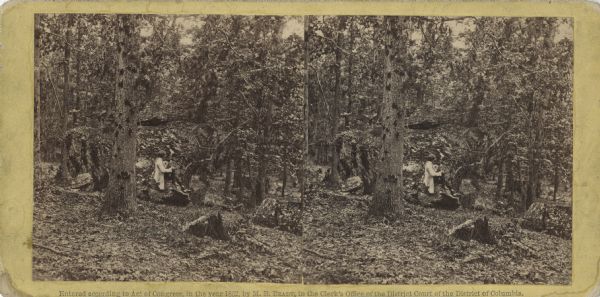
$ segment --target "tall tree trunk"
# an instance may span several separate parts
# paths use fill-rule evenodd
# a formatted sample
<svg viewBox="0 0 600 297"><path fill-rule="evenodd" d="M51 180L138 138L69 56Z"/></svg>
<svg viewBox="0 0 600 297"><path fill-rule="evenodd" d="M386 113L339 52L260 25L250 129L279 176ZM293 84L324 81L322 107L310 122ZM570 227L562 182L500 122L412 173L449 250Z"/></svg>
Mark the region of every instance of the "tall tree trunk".
<svg viewBox="0 0 600 297"><path fill-rule="evenodd" d="M504 165L505 161L504 160L504 156L502 156L499 161L498 164L498 174L497 179L496 198L499 199L502 195L502 190L504 174Z"/></svg>
<svg viewBox="0 0 600 297"><path fill-rule="evenodd" d="M349 26L350 35L349 38L349 45L348 66L348 79L346 95L347 99L347 105L345 121L345 128L349 130L350 122L355 119L355 113L353 109L353 94L352 90L353 76L353 62L354 56L353 52L355 35L354 22L354 17L350 17Z"/></svg>
<svg viewBox="0 0 600 297"><path fill-rule="evenodd" d="M272 119L272 110L273 108L271 100L264 98L267 106L260 106L264 109L266 109L266 115L263 123L259 123L259 145L257 146L258 152L257 151L258 167L253 198L251 202L252 207L260 204L264 199L267 192L267 162L266 152L270 138L270 131ZM262 99L260 104L263 104Z"/></svg>
<svg viewBox="0 0 600 297"><path fill-rule="evenodd" d="M341 48L343 40L343 32L345 28L346 18L345 16L339 16L336 42L335 57L335 75L334 96L332 105L331 126L331 133L330 137L331 143L330 147L331 153L330 167L329 186L336 189L340 184L340 178L338 169L339 159L339 154L337 142L337 138L339 121L339 107L342 95L341 88L341 67L342 55Z"/></svg>
<svg viewBox="0 0 600 297"><path fill-rule="evenodd" d="M304 75L304 96L303 100L304 104L303 108L304 116L304 121L307 122L309 121L309 83L310 85L309 76L309 42L308 38L309 24L310 18L306 14L304 17L304 65L303 73ZM301 204L301 209L303 210L305 205L305 201L306 181L305 179L307 162L308 162L309 139L309 133L308 126L306 123L304 126L304 149L302 155L302 163L299 171L298 178L300 182Z"/></svg>
<svg viewBox="0 0 600 297"><path fill-rule="evenodd" d="M381 110L382 140L381 148L378 157L377 177L373 199L369 211L371 215L380 216L394 217L401 212L401 208L403 196L403 184L402 169L404 148L405 124L404 114L405 94L401 93L402 88L407 76L400 76L405 70L399 68L399 63L406 54L404 24L405 20L398 17L384 16L385 36L385 48L383 101Z"/></svg>
<svg viewBox="0 0 600 297"><path fill-rule="evenodd" d="M73 125L75 126L79 125L81 120L84 120L88 117L84 116L80 119L77 115L82 112L80 90L81 92L81 85L80 81L81 77L81 55L79 49L81 44L82 38L82 28L78 21L77 26L77 36L76 49L75 60L76 58L75 69L76 74L75 77L75 89L73 93L74 95L74 109L79 111L73 114Z"/></svg>
<svg viewBox="0 0 600 297"><path fill-rule="evenodd" d="M61 154L61 181L66 184L71 177L69 167L68 147L69 147L67 134L69 129L70 105L69 101L71 96L70 81L70 51L71 29L73 25L74 17L72 14L68 16L68 20L64 45L64 51L63 72L64 76L63 87L63 93L62 132L63 136Z"/></svg>
<svg viewBox="0 0 600 297"><path fill-rule="evenodd" d="M243 200L243 192L245 189L244 177L243 168L243 157L244 156L240 155L236 157L235 162L234 184L234 187L237 188L236 195L236 199L238 202Z"/></svg>
<svg viewBox="0 0 600 297"><path fill-rule="evenodd" d="M285 149L282 167L282 174L281 178L282 184L281 193L281 197L285 197L285 192L287 183L288 169L288 156L287 149Z"/></svg>
<svg viewBox="0 0 600 297"><path fill-rule="evenodd" d="M541 121L538 103L534 92L530 96L531 101L529 108L530 114L529 118L528 153L528 177L527 188L524 206L524 211L528 209L537 195L538 169L537 161L538 159L536 147L537 145L537 131L539 126L536 121Z"/></svg>
<svg viewBox="0 0 600 297"><path fill-rule="evenodd" d="M473 103L469 112L466 119L465 124L466 127L476 127L478 124L480 105L482 104L485 97L485 88L486 90L485 82L483 76L479 76L476 83L476 88Z"/></svg>
<svg viewBox="0 0 600 297"><path fill-rule="evenodd" d="M232 181L233 159L229 157L228 158L226 162L225 177L223 193L227 197L230 193Z"/></svg>
<svg viewBox="0 0 600 297"><path fill-rule="evenodd" d="M505 187L504 185L505 191L509 191L509 201L511 204L514 200L514 179L513 170L512 157L510 157L506 159L505 169L506 167L507 175L505 181Z"/></svg>
<svg viewBox="0 0 600 297"><path fill-rule="evenodd" d="M105 194L103 212L110 215L118 214L127 216L135 205L136 189L135 179L136 175L135 167L136 157L137 113L137 100L135 99L134 84L138 70L135 62L134 49L136 40L135 31L135 21L131 15L117 15L117 65L115 89L115 116L114 139L109 170L109 183Z"/></svg>
<svg viewBox="0 0 600 297"><path fill-rule="evenodd" d="M41 81L40 73L41 75L40 54L41 38L40 15L34 15L34 85L35 125L35 161L39 166L41 162L41 100ZM35 177L39 177L38 172L36 171ZM38 166L34 167L37 171L40 167Z"/></svg>
<svg viewBox="0 0 600 297"><path fill-rule="evenodd" d="M558 150L557 148L555 152L554 165L554 169L553 188L553 200L556 200L559 186L559 157Z"/></svg>

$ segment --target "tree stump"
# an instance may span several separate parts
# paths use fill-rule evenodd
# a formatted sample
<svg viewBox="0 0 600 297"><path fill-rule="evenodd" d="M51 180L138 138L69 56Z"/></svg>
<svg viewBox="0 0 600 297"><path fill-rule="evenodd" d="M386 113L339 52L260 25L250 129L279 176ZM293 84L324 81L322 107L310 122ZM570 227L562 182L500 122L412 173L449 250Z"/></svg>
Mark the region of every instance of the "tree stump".
<svg viewBox="0 0 600 297"><path fill-rule="evenodd" d="M203 237L208 236L212 238L222 240L226 240L229 238L224 226L222 217L220 213L203 216L189 223L183 227L183 231L192 234L196 236Z"/></svg>
<svg viewBox="0 0 600 297"><path fill-rule="evenodd" d="M489 244L494 244L496 243L495 239L490 230L488 221L487 217L482 218L484 219L479 218L476 220L468 220L457 226L453 228L449 231L448 235L459 239L467 241L474 240L482 243Z"/></svg>

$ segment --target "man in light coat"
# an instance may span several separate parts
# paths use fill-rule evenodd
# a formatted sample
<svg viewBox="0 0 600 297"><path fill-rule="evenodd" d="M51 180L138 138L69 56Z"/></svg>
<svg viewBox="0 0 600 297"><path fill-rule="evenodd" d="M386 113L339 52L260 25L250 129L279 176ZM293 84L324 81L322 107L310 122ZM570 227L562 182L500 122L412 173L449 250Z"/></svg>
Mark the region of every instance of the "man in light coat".
<svg viewBox="0 0 600 297"><path fill-rule="evenodd" d="M163 159L166 155L167 154L163 151L159 151L158 156L155 160L154 165L154 169L153 178L156 183L157 183L159 190L165 190L165 173L169 173L172 172L172 168L166 168Z"/></svg>
<svg viewBox="0 0 600 297"><path fill-rule="evenodd" d="M428 155L427 160L424 167L424 171L423 182L427 188L429 194L434 194L435 192L435 186L434 177L438 176L442 176L442 172L441 171L437 171L437 166L434 165L433 162L435 160L435 156L431 155Z"/></svg>

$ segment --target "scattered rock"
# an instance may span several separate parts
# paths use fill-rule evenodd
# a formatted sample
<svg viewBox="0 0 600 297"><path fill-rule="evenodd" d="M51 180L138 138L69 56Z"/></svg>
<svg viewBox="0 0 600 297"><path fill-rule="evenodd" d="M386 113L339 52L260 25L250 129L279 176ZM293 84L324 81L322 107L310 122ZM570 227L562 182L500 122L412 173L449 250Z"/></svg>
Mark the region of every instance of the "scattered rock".
<svg viewBox="0 0 600 297"><path fill-rule="evenodd" d="M85 187L91 186L93 181L92 177L90 173L83 173L78 175L71 181L71 183L70 188L75 189L82 189Z"/></svg>
<svg viewBox="0 0 600 297"><path fill-rule="evenodd" d="M153 164L151 160L148 159L143 157L139 157L135 165L136 169L147 169L151 167L152 167Z"/></svg>
<svg viewBox="0 0 600 297"><path fill-rule="evenodd" d="M347 192L354 193L363 188L363 183L362 179L358 176L353 176L345 180L342 186L342 191Z"/></svg>

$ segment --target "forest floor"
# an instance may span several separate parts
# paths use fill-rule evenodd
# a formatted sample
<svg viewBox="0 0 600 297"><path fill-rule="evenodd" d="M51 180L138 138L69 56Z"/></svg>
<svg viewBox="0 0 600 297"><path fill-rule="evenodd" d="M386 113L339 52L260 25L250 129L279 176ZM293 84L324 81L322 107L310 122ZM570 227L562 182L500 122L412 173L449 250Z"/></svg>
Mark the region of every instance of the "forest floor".
<svg viewBox="0 0 600 297"><path fill-rule="evenodd" d="M485 211L459 209L454 211L436 209L405 203L402 219L392 222L369 218L367 212L370 196L318 189L308 195L303 220L303 236L251 223L251 212L220 210L225 220L240 222L236 230L230 232L231 239L227 241L195 236L182 231L183 225L207 213L215 211L214 207L170 206L137 200L136 212L125 220L100 218L101 196L98 192L82 192L57 186L46 185L37 189L34 211L33 249L33 280L53 280L228 281L299 283L302 275L305 283L453 284L470 283L527 284L569 284L571 280L571 240L520 228L515 219ZM448 230L464 221L487 216L498 243L494 245L463 241L448 236Z"/></svg>
<svg viewBox="0 0 600 297"><path fill-rule="evenodd" d="M399 220L392 222L368 218L367 213L370 197L320 189L309 195L303 217L304 237L304 283L313 283L438 284L482 284L557 284L566 285L571 283L571 240L520 228L517 220L485 211L459 209L454 211L429 208L405 202L403 214ZM489 219L490 227L498 242L494 245L483 244L475 241L463 241L448 235L448 230L470 219L484 217Z"/></svg>
<svg viewBox="0 0 600 297"><path fill-rule="evenodd" d="M236 230L230 232L230 241L215 240L209 237L197 237L182 231L182 226L214 210L210 207L185 206L181 207L157 204L137 199L136 211L128 218L120 220L101 218L99 214L102 198L99 192L82 192L47 184L38 188L35 198L33 238L33 280L57 280L180 281L230 281L296 283L300 281L300 256L301 236L273 228L264 227L251 223L251 216L243 211L232 211L220 210L225 221L234 221L239 223Z"/></svg>

